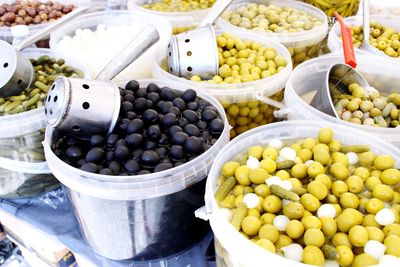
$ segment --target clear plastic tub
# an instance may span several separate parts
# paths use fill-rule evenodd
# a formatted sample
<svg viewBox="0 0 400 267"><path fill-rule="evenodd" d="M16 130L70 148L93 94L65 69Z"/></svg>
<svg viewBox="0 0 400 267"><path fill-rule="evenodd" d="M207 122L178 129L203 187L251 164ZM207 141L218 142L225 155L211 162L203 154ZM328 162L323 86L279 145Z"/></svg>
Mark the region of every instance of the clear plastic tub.
<svg viewBox="0 0 400 267"><path fill-rule="evenodd" d="M172 24L173 28L173 33L176 34L190 29L194 27L199 24L206 15L210 9L206 9L188 12L164 12L147 9L141 6L150 2L146 0L127 0L127 9L129 10L156 15L163 18L168 20ZM157 2L162 2L159 0L155 1L151 1L152 3Z"/></svg>
<svg viewBox="0 0 400 267"><path fill-rule="evenodd" d="M287 108L285 112L289 120L299 120L322 121L346 125L367 132L393 144L400 148L400 128L383 128L354 124L326 114L316 109L309 105L317 90L322 90L325 85L326 74L331 64L343 62L343 55L339 54L330 54L304 63L292 72L290 79L287 81L284 98ZM399 71L400 67L400 63L390 61L385 58L368 55L357 54L357 68L364 76L370 85L374 87L384 94L395 91L400 92L400 88L398 86L400 82Z"/></svg>
<svg viewBox="0 0 400 267"><path fill-rule="evenodd" d="M366 145L377 154L388 154L393 156L396 162L398 169L400 161L400 150L389 143L382 140L374 136L350 127L338 124L314 121L290 121L286 122L280 122L256 128L242 135L228 143L219 153L214 162L207 179L205 199L206 205L206 216L208 218L215 237L217 267L255 267L269 266L302 267L312 267L312 265L303 264L283 257L270 252L256 245L251 241L242 236L230 223L227 218L226 213L221 212L214 197L214 193L217 188L217 181L221 171L223 164L246 152L249 147L256 145L265 145L269 139L292 140L303 139L309 137L317 137L319 130L323 127L331 127L334 131L334 135L335 139L346 145Z"/></svg>
<svg viewBox="0 0 400 267"><path fill-rule="evenodd" d="M223 108L216 99L203 92L198 92L199 97L208 101L216 107L225 124L224 130L215 144L204 153L192 160L177 167L160 172L145 175L129 176L111 176L89 173L73 167L60 160L50 148L53 141L53 128L47 128L44 148L49 167L52 172L63 185L70 200L79 223L82 235L94 251L108 258L118 260L126 259L141 260L157 259L173 255L197 243L208 231L208 225L194 217L194 211L204 204L203 199L205 180L215 156L229 140L229 128ZM160 86L168 86L173 89L182 90L189 89L185 85L177 86L166 81L152 80L138 80L143 87L152 81ZM121 82L120 86L126 85Z"/></svg>
<svg viewBox="0 0 400 267"><path fill-rule="evenodd" d="M151 78L151 63L156 54L165 54L169 42L171 37L172 31L170 23L166 20L157 16L141 12L119 11L104 11L102 12L97 12L84 15L68 23L51 34L50 42L50 46L56 53L75 60L88 67L92 77L96 77L97 75L118 51L112 50L114 54L107 54L107 59L103 54L95 55L103 58L103 65L99 65L99 61L93 61L89 56L85 57L83 50L77 55L75 48L71 47L67 49L62 48L59 43L64 37L75 35L75 31L79 29L86 29L95 30L98 25L102 24L107 26L112 25L135 25L135 23L141 22L152 26L156 28L160 36L160 40L134 62L113 79L116 81L128 80L133 77L136 79L147 78Z"/></svg>
<svg viewBox="0 0 400 267"><path fill-rule="evenodd" d="M46 126L43 106L33 110L13 115L0 116L0 198L7 198L28 197L52 190L60 185L50 172L45 161L41 143L44 139L44 129ZM26 49L21 53L29 58L38 58L43 55L46 55L57 58L62 58L52 52L48 49ZM85 76L89 78L87 71L84 66L79 65L68 59L64 58L67 64L84 72Z"/></svg>
<svg viewBox="0 0 400 267"><path fill-rule="evenodd" d="M283 97L283 91L286 80L289 78L292 68L289 51L281 44L264 38L253 33L243 32L235 32L231 34L244 40L250 40L258 42L268 47L273 47L278 55L282 55L287 62L287 66L277 74L266 78L251 82L236 84L210 84L206 82L195 82L174 75L166 71L166 54L156 57L153 66L153 77L159 79L173 83L171 84L183 85L188 88L192 88L200 92L205 91L218 99L222 104L225 110L228 115L228 119L232 127L231 134L232 138L252 127L273 122L275 119L273 115L274 110L282 107L281 101ZM250 113L246 116L234 116L230 115L229 110L232 106L255 108L259 110L257 117L252 117ZM246 124L242 123L238 124L236 123L239 118L245 118L240 120L247 120ZM218 35L224 33L217 29L216 34Z"/></svg>
<svg viewBox="0 0 400 267"><path fill-rule="evenodd" d="M228 22L221 18L219 18L216 25L220 30L231 32L252 32L264 38L280 42L288 48L291 54L294 67L304 61L318 56L321 45L328 32L328 25L327 16L320 10L308 4L290 0L272 0L267 2L270 4L283 7L289 7L298 9L313 15L323 21L323 25L307 31L290 33L272 33L261 31L250 30L236 26ZM241 0L239 1L235 1L227 10L236 9L246 4L250 3L265 4L265 2L261 0Z"/></svg>
<svg viewBox="0 0 400 267"><path fill-rule="evenodd" d="M340 27L339 23L335 23L329 33L328 38L328 47L332 53L339 52L343 50L342 43ZM390 27L400 32L400 20L398 16L386 15L371 15L370 18L371 22L373 20L379 22L384 26ZM370 54L380 56L397 61L400 61L400 58L389 57L383 52L377 49L372 46L369 46L366 48L363 47L356 49L359 53ZM354 16L345 19L345 23L348 25L352 25L356 26L363 25L363 16Z"/></svg>
<svg viewBox="0 0 400 267"><path fill-rule="evenodd" d="M4 27L0 27L0 39L12 43L14 37L13 36L12 27L8 27L2 26ZM90 5L91 4L91 0L53 0L53 2L55 1L62 4L73 4L76 6ZM27 26L28 31L25 32L27 33L26 37L47 26L48 23L44 23L42 24L38 24L34 25L34 24ZM15 0L8 0L6 1L2 1L10 4L15 3ZM42 40L48 40L50 36L47 36L42 38ZM39 1L43 3L48 2L48 0L41 0ZM21 38L24 36L18 36Z"/></svg>

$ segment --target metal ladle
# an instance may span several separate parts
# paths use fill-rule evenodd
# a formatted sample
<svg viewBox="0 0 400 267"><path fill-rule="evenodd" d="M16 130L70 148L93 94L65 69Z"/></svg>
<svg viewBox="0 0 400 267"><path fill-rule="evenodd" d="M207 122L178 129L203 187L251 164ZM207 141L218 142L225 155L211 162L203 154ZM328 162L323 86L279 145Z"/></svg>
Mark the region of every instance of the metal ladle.
<svg viewBox="0 0 400 267"><path fill-rule="evenodd" d="M45 102L45 114L47 125L81 138L89 138L95 134L107 134L111 133L117 121L120 109L120 92L118 86L110 80L120 73L124 69L143 54L149 48L161 38L154 27L148 26L137 35L110 61L98 75L95 80L89 80L77 78L58 77L51 86L47 95Z"/></svg>
<svg viewBox="0 0 400 267"><path fill-rule="evenodd" d="M327 114L335 117L340 118L340 115L336 109L332 100L335 96L340 94L351 95L348 89L349 85L353 83L356 83L361 86L365 90L367 94L370 94L373 90L360 72L355 69L357 65L354 50L351 32L349 28L345 24L341 16L336 11L334 13L337 19L340 24L342 36L343 50L345 61L346 64L338 63L332 64L327 71L325 82L325 87L319 90L311 102L310 105Z"/></svg>
<svg viewBox="0 0 400 267"><path fill-rule="evenodd" d="M71 12L57 20L51 23L46 27L36 32L13 47L7 42L0 40L0 97L5 97L18 95L30 86L34 80L34 70L31 62L20 53L18 52L34 43L66 23L70 21L89 9L89 6L83 6L77 8Z"/></svg>
<svg viewBox="0 0 400 267"><path fill-rule="evenodd" d="M168 67L170 72L175 75L181 77L189 78L194 75L198 75L203 79L208 79L218 74L219 64L218 51L215 34L212 24L216 21L225 9L231 4L232 0L218 0L197 28L177 35L173 36L168 46L167 55Z"/></svg>

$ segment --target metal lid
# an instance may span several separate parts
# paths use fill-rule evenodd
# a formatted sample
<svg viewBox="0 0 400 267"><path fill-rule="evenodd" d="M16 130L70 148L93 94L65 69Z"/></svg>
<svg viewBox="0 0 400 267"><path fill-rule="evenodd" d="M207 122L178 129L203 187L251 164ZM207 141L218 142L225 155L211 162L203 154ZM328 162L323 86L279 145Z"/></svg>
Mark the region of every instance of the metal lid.
<svg viewBox="0 0 400 267"><path fill-rule="evenodd" d="M45 101L45 115L46 121L48 125L55 128L60 125L64 118L67 112L68 104L70 101L71 95L71 91L70 84L67 78L63 77L58 77L54 82L48 92L47 97Z"/></svg>

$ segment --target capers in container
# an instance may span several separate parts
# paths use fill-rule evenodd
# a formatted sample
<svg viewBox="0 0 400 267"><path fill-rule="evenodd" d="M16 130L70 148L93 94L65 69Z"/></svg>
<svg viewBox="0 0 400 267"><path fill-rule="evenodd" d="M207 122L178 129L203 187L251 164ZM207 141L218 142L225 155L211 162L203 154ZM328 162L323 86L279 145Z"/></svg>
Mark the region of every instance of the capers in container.
<svg viewBox="0 0 400 267"><path fill-rule="evenodd" d="M143 5L143 9L144 8L156 11L165 12L187 12L206 9L212 7L212 5L217 1L213 0L164 0L160 1L157 1L146 4Z"/></svg>
<svg viewBox="0 0 400 267"><path fill-rule="evenodd" d="M399 126L400 114L400 93L392 93L385 97L380 94L378 90L371 88L371 92L369 94L366 90L356 83L352 83L347 87L351 95L339 94L333 94L332 99L337 113L342 120L364 125L389 128L387 127L395 127ZM369 155L363 153L362 157L363 161L369 161L368 159Z"/></svg>
<svg viewBox="0 0 400 267"><path fill-rule="evenodd" d="M309 0L305 1L319 8L325 12L329 17L333 17L333 12L335 11L339 13L342 17L346 17L354 15L357 13L359 6L360 0L344 0L346 1L340 0Z"/></svg>
<svg viewBox="0 0 400 267"><path fill-rule="evenodd" d="M50 86L58 76L62 76L78 78L83 78L84 75L82 71L67 65L64 59L58 59L44 55L36 59L31 58L30 60L34 68L35 73L34 81L31 87L23 91L20 95L0 98L0 116L15 114L35 109L42 106Z"/></svg>
<svg viewBox="0 0 400 267"><path fill-rule="evenodd" d="M371 266L378 263L384 257L399 256L400 229L399 212L399 196L395 197L400 187L400 170L396 167L394 158L390 155L375 154L368 146L342 144L336 140L332 128L322 128L316 138L281 141L276 139L268 140L266 147L258 145L248 148L244 155L237 155L223 165L215 196L220 207L227 208L220 204L234 195L238 200L231 206L232 220L238 231L244 232L243 236L266 250L296 261L318 266L334 266ZM244 183L255 191L238 191L233 189ZM317 160L326 152L328 159L322 163ZM259 173L257 180L252 180L249 175L253 172ZM373 177L379 179L381 183L366 182ZM281 245L282 238L291 240ZM253 209L257 210L257 216L251 215ZM368 155L373 160L361 160Z"/></svg>

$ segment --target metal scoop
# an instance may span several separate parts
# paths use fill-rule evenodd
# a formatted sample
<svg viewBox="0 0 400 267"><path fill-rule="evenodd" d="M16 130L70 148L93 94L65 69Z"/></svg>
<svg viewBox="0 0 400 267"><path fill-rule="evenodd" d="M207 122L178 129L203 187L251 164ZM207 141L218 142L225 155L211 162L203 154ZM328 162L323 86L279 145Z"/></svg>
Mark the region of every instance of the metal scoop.
<svg viewBox="0 0 400 267"><path fill-rule="evenodd" d="M351 95L348 89L348 86L353 83L357 83L364 88L367 94L371 93L372 89L362 74L355 69L357 65L355 56L353 43L350 29L345 25L341 16L336 11L334 13L341 27L342 39L344 56L346 64L338 63L340 64L332 64L327 71L325 83L325 87L319 90L311 102L310 105L325 113L338 118L341 118L334 106L332 99L338 95Z"/></svg>
<svg viewBox="0 0 400 267"><path fill-rule="evenodd" d="M233 0L218 0L214 5L210 11L197 28L177 35L173 36L168 46L167 57L169 71L173 74L177 76L188 78L194 75L198 75L203 79L208 79L218 74L219 64L218 51L216 43L215 31L211 25L217 20L222 13L230 4Z"/></svg>
<svg viewBox="0 0 400 267"><path fill-rule="evenodd" d="M149 48L159 40L159 34L155 28L148 26L141 31L131 42L110 61L98 75L95 80L89 80L74 78L58 77L51 86L45 101L45 114L47 125L62 131L72 134L81 138L89 138L95 134L106 134L111 133L117 121L120 109L120 92L118 87L110 80L120 73L124 69L143 54Z"/></svg>
<svg viewBox="0 0 400 267"><path fill-rule="evenodd" d="M31 84L34 80L34 70L32 65L29 60L18 52L39 40L66 23L70 21L89 9L88 5L83 7L79 7L52 23L48 26L36 32L13 47L7 42L0 40L0 97L6 97L20 94L21 92L30 87Z"/></svg>

